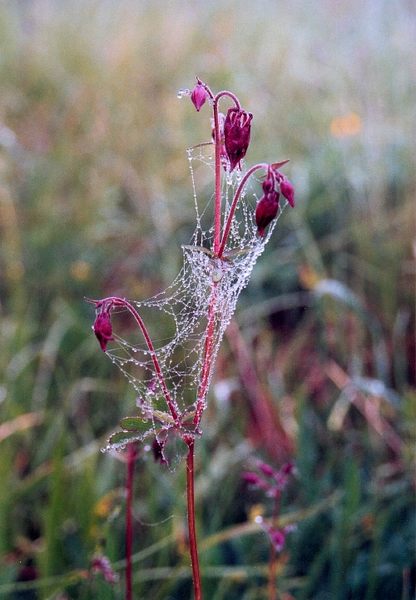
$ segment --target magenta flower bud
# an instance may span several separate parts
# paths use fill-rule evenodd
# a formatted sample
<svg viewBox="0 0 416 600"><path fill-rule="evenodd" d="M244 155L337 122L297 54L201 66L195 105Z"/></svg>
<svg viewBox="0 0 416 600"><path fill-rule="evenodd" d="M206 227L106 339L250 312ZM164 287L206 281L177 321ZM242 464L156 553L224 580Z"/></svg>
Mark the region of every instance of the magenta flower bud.
<svg viewBox="0 0 416 600"><path fill-rule="evenodd" d="M199 112L201 108L209 97L208 93L203 85L199 81L194 88L191 94L191 99L197 111Z"/></svg>
<svg viewBox="0 0 416 600"><path fill-rule="evenodd" d="M295 470L295 466L293 463L289 462L287 463L285 463L281 469L281 470L284 474L289 475L293 474Z"/></svg>
<svg viewBox="0 0 416 600"><path fill-rule="evenodd" d="M245 156L250 140L251 121L254 115L236 107L233 107L228 110L224 124L224 130L225 146L229 161L230 161L230 170L232 171Z"/></svg>
<svg viewBox="0 0 416 600"><path fill-rule="evenodd" d="M93 574L100 573L103 575L105 581L111 584L114 584L118 582L119 578L118 574L114 571L111 565L110 560L104 555L100 555L98 554L93 557L91 564L91 571Z"/></svg>
<svg viewBox="0 0 416 600"><path fill-rule="evenodd" d="M277 552L281 552L282 551L285 544L286 538L286 531L283 529L274 529L272 528L268 531L270 540Z"/></svg>
<svg viewBox="0 0 416 600"><path fill-rule="evenodd" d="M273 190L263 196L257 205L255 215L255 219L258 230L258 235L263 238L265 229L270 223L277 215L279 210L279 193Z"/></svg>
<svg viewBox="0 0 416 600"><path fill-rule="evenodd" d="M106 351L108 342L113 340L111 319L110 318L110 313L111 307L106 306L102 305L97 315L93 326L93 330L99 342L101 348L104 352Z"/></svg>
<svg viewBox="0 0 416 600"><path fill-rule="evenodd" d="M280 189L282 194L287 200L289 204L292 208L295 206L294 189L293 185L292 184L289 180L285 179L283 179L280 183Z"/></svg>
<svg viewBox="0 0 416 600"><path fill-rule="evenodd" d="M259 462L257 465L259 469L260 470L261 470L263 474L269 477L271 477L275 474L275 470L269 465L268 464L263 462Z"/></svg>
<svg viewBox="0 0 416 600"><path fill-rule="evenodd" d="M244 481L251 485L258 486L262 484L262 480L259 476L259 475L253 472L244 472L242 478L243 476Z"/></svg>

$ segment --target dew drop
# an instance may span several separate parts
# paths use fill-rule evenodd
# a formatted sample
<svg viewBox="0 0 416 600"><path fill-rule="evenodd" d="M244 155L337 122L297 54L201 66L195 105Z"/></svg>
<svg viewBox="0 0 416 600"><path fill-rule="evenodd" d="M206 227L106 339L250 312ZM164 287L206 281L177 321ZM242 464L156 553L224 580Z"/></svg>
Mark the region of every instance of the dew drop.
<svg viewBox="0 0 416 600"><path fill-rule="evenodd" d="M213 282L217 283L222 279L223 275L222 271L219 269L214 269L212 273L212 278Z"/></svg>
<svg viewBox="0 0 416 600"><path fill-rule="evenodd" d="M182 88L178 90L177 94L177 98L180 99L181 99L190 95L191 93L191 91L187 88Z"/></svg>

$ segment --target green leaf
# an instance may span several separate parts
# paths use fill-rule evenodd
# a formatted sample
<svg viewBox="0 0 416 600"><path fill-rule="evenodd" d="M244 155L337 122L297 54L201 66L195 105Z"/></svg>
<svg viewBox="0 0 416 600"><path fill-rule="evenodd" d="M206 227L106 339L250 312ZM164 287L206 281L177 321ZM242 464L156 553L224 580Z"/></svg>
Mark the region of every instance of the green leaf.
<svg viewBox="0 0 416 600"><path fill-rule="evenodd" d="M132 442L137 441L141 441L144 436L139 434L136 432L131 432L121 431L115 433L111 435L108 441L109 445L120 446L126 445Z"/></svg>
<svg viewBox="0 0 416 600"><path fill-rule="evenodd" d="M123 430L130 432L135 432L144 433L148 431L149 429L153 428L153 424L152 420L142 417L127 417L120 420L120 425Z"/></svg>

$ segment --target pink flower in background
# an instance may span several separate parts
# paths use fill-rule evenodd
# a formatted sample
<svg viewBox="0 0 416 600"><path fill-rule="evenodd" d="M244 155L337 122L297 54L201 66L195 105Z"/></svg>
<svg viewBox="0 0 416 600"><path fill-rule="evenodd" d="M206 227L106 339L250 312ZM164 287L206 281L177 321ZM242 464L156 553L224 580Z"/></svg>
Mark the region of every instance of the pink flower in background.
<svg viewBox="0 0 416 600"><path fill-rule="evenodd" d="M97 554L93 557L91 564L91 573L96 574L101 573L107 583L114 584L118 582L119 578L118 574L114 571L112 567L109 559L105 555Z"/></svg>
<svg viewBox="0 0 416 600"><path fill-rule="evenodd" d="M285 464L278 470L263 461L256 461L255 466L260 473L253 471L243 472L243 478L250 487L265 492L266 497L274 499L273 516L268 522L261 516L257 516L255 520L263 529L267 534L273 546L277 552L282 551L285 543L287 534L295 529L295 525L290 525L283 527L279 527L276 522L278 518L281 494L288 484L290 476L293 475L295 468L293 463L289 462Z"/></svg>

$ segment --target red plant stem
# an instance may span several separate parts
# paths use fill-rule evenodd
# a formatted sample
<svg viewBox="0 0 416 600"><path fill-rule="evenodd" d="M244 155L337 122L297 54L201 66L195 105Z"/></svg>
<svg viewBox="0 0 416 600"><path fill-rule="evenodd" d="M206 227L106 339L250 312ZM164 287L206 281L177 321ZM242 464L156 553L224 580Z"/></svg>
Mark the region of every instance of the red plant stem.
<svg viewBox="0 0 416 600"><path fill-rule="evenodd" d="M126 510L125 533L126 566L125 580L126 588L126 600L133 600L132 589L132 558L133 536L133 510L132 512L133 498L134 468L136 456L136 445L132 443L128 445L127 456L127 469L126 492Z"/></svg>
<svg viewBox="0 0 416 600"><path fill-rule="evenodd" d="M277 552L275 547L273 543L271 543L271 548L269 562L269 568L268 591L268 600L277 600L277 585L276 581L277 573ZM276 495L273 509L273 513L271 522L273 527L275 525L279 511L280 503L280 497Z"/></svg>
<svg viewBox="0 0 416 600"><path fill-rule="evenodd" d="M195 508L194 485L194 439L187 439L188 450L186 466L187 468L187 510L189 541L192 572L194 589L194 600L202 600L202 590L200 574L196 532L195 519Z"/></svg>
<svg viewBox="0 0 416 600"><path fill-rule="evenodd" d="M276 579L277 569L276 550L273 544L272 545L270 554L269 565L269 570L268 593L268 600L277 600L277 592Z"/></svg>
<svg viewBox="0 0 416 600"><path fill-rule="evenodd" d="M221 149L221 140L219 122L218 104L221 98L227 96L232 100L239 110L241 107L238 98L231 92L224 90L214 95L209 87L198 78L197 81L202 84L210 97L213 105L215 154L215 188L214 211L214 241L213 248L214 254L217 254L220 245L221 233Z"/></svg>
<svg viewBox="0 0 416 600"><path fill-rule="evenodd" d="M240 104L236 96L230 92L226 91L219 92L214 98L210 89L206 86L207 91L213 100L214 127L215 129L214 141L215 145L215 189L214 212L214 242L213 251L216 256L220 250L221 228L221 210L222 206L221 197L221 139L219 126L218 105L219 100L224 96L230 97L238 108L240 108ZM194 424L198 427L204 408L204 402L209 382L209 378L212 366L213 339L215 328L215 318L217 298L216 288L217 284L213 281L212 293L210 301L206 334L203 366L202 366L200 383L197 394L197 405L194 420Z"/></svg>
<svg viewBox="0 0 416 600"><path fill-rule="evenodd" d="M245 185L252 174L259 169L267 170L269 165L265 163L260 163L251 167L244 175L237 189L232 202L223 234L217 254L218 258L221 258L225 248L226 243L228 238L237 204Z"/></svg>
<svg viewBox="0 0 416 600"><path fill-rule="evenodd" d="M213 339L215 328L215 317L217 297L216 289L217 285L214 281L209 307L204 352L204 358L201 373L201 378L197 393L197 406L193 422L197 430L204 410L206 393L208 388L210 374L212 365Z"/></svg>
<svg viewBox="0 0 416 600"><path fill-rule="evenodd" d="M114 306L121 306L127 309L131 314L135 320L144 338L150 353L156 373L169 409L176 424L179 424L179 416L169 392L165 381L163 375L152 341L145 325L137 310L127 300L117 297L110 297L105 299L107 301L111 301Z"/></svg>
<svg viewBox="0 0 416 600"><path fill-rule="evenodd" d="M218 110L218 97L215 97L213 104L214 123L215 133L215 189L214 212L214 244L213 248L214 254L217 254L220 245L221 227L221 164L220 153L221 149L220 134Z"/></svg>

